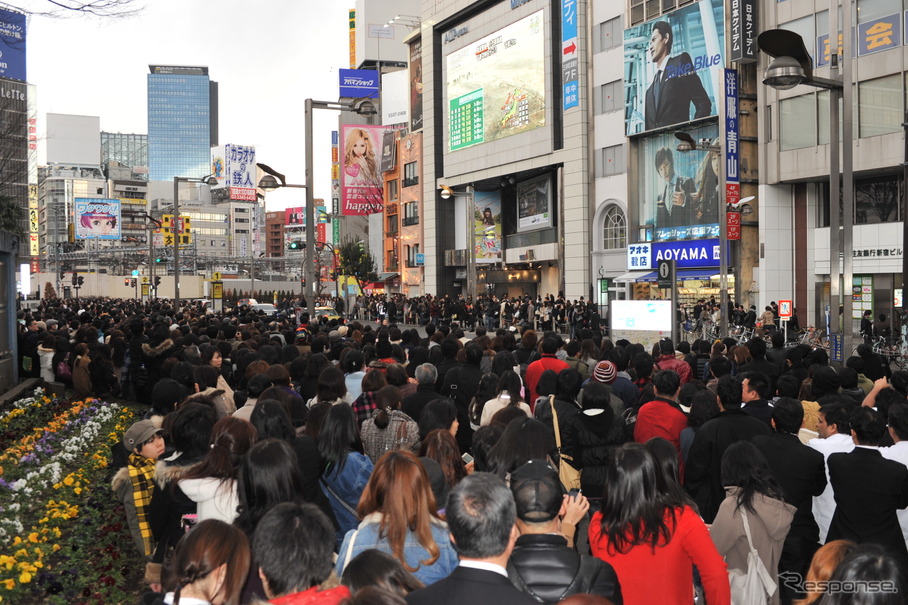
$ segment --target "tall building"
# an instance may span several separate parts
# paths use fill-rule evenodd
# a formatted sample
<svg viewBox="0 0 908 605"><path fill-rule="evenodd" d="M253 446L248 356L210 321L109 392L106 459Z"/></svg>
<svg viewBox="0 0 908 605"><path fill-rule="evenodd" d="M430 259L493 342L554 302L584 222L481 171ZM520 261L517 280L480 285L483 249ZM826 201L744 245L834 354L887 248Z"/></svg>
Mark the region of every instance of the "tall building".
<svg viewBox="0 0 908 605"><path fill-rule="evenodd" d="M167 181L179 176L200 178L210 173L210 149L218 144L218 84L209 80L208 67L193 67L149 65L150 73L147 78L148 110L148 161L150 180Z"/></svg>
<svg viewBox="0 0 908 605"><path fill-rule="evenodd" d="M111 133L101 131L101 162L106 170L114 169L120 177L119 169L125 169L131 175L122 177L136 180L148 180L148 135L132 133Z"/></svg>

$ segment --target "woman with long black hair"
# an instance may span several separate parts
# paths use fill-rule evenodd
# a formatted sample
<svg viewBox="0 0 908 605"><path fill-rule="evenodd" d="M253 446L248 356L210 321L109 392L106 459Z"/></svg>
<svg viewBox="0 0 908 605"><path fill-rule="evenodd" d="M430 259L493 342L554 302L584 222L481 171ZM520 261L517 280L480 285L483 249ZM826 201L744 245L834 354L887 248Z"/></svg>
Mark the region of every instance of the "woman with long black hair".
<svg viewBox="0 0 908 605"><path fill-rule="evenodd" d="M693 599L693 566L698 567L707 601L711 605L729 605L730 591L725 563L714 546L706 526L697 513L688 505L677 505L663 497L659 483L660 470L654 457L643 444L629 443L617 449L607 469L602 510L594 514L590 523L589 540L592 553L612 565L620 580L625 605L657 603L690 603Z"/></svg>

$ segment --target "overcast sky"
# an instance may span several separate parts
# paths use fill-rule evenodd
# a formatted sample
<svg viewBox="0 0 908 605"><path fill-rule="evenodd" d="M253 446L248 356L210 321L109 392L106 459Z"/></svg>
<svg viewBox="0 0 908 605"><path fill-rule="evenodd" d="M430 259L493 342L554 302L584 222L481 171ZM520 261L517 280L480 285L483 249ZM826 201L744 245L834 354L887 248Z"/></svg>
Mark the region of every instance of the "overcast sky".
<svg viewBox="0 0 908 605"><path fill-rule="evenodd" d="M347 14L354 1L324 0L146 0L144 9L136 16L121 19L82 17L54 19L32 15L28 30L28 81L37 86L39 120L43 123L46 112L98 116L103 131L147 133L146 80L149 64L208 66L211 79L219 83L219 142L255 145L258 160L286 174L289 182L304 183L303 106L305 98L331 101L338 100L338 68L349 67ZM330 198L330 131L337 126L336 112L315 111L315 197ZM302 205L304 190L289 189L268 194L267 210L278 210L287 206ZM20 6L46 8L46 0L12 1Z"/></svg>

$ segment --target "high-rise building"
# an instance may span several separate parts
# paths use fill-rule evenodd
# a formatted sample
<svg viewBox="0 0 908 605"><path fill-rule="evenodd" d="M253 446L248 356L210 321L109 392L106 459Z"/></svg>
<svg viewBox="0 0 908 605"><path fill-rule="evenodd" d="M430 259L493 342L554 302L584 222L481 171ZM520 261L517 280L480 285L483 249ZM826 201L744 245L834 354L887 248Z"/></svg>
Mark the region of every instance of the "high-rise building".
<svg viewBox="0 0 908 605"><path fill-rule="evenodd" d="M218 83L210 81L207 67L192 67L151 65L147 81L148 107L148 161L150 180L167 181L179 176L200 178L210 173L210 148L218 144Z"/></svg>
<svg viewBox="0 0 908 605"><path fill-rule="evenodd" d="M101 132L101 162L107 171L112 168L116 170L123 169L129 171L130 175L123 178L148 181L148 138L147 134Z"/></svg>

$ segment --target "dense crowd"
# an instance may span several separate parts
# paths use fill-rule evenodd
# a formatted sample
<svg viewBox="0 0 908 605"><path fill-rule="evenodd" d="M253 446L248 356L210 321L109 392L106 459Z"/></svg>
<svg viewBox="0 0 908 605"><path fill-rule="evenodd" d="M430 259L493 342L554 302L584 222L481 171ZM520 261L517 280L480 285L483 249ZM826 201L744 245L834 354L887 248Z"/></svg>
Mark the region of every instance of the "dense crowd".
<svg viewBox="0 0 908 605"><path fill-rule="evenodd" d="M498 320L489 330L476 312L508 301L478 300L469 336L462 329L461 307L420 330L399 328L393 321L340 321L282 314L269 318L242 307L218 315L199 306L97 299L45 302L35 311L19 313L22 372L71 386L79 396L130 399L148 407L144 418L127 430L116 450L111 496L122 500L135 546L146 559L147 603L350 603L354 604L539 603L903 603L908 584L908 373L896 372L866 344L838 370L830 366L825 350L761 340L678 343L663 339L651 347L604 337L595 322L577 323L568 341L544 323L512 330ZM407 301L368 301L384 308Z"/></svg>

